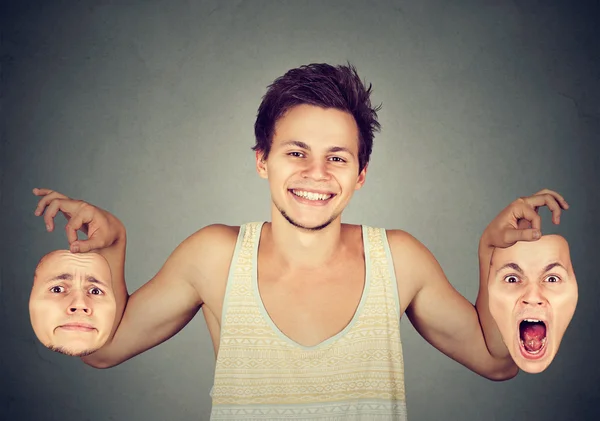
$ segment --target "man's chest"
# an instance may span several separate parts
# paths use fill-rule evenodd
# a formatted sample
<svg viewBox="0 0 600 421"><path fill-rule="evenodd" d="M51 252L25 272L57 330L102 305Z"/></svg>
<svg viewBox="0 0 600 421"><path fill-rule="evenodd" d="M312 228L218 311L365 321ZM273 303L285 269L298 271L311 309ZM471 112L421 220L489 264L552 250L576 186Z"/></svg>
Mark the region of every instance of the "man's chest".
<svg viewBox="0 0 600 421"><path fill-rule="evenodd" d="M257 283L260 303L273 323L284 335L301 345L313 346L322 342L342 331L352 320L363 295L366 275L364 262L350 262L343 267L341 266L334 270L288 274L266 267L258 272Z"/></svg>

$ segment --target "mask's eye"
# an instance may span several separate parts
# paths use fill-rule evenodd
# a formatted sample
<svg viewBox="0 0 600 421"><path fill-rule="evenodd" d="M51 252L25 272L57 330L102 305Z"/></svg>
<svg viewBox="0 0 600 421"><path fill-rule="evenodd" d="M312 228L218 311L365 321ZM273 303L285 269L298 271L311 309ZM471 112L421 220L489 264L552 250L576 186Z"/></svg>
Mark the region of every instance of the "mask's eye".
<svg viewBox="0 0 600 421"><path fill-rule="evenodd" d="M92 287L89 291L90 294L95 295L102 295L105 293L102 290L96 287Z"/></svg>
<svg viewBox="0 0 600 421"><path fill-rule="evenodd" d="M560 278L559 277L554 275L551 275L546 278L546 282L552 283L556 283L560 282Z"/></svg>
<svg viewBox="0 0 600 421"><path fill-rule="evenodd" d="M505 282L510 283L517 283L519 282L519 278L514 275L509 275L504 278L504 280Z"/></svg>
<svg viewBox="0 0 600 421"><path fill-rule="evenodd" d="M50 288L50 292L55 293L61 293L65 292L65 288L62 286L58 286L58 285Z"/></svg>

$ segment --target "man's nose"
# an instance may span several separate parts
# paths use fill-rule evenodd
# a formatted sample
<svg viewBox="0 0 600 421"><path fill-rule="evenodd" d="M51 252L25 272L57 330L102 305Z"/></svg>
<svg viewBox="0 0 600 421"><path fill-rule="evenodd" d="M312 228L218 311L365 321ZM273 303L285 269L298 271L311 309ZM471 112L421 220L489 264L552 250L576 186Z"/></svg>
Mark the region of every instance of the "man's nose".
<svg viewBox="0 0 600 421"><path fill-rule="evenodd" d="M67 313L71 315L77 314L90 315L92 314L92 308L89 304L84 292L75 292L72 299L67 308Z"/></svg>
<svg viewBox="0 0 600 421"><path fill-rule="evenodd" d="M329 175L327 167L327 162L320 159L315 158L308 161L306 167L303 172L303 176L307 178L312 178L316 180L321 180L328 179Z"/></svg>
<svg viewBox="0 0 600 421"><path fill-rule="evenodd" d="M542 291L542 287L536 283L528 286L522 298L523 303L528 305L539 306L544 306L548 303Z"/></svg>

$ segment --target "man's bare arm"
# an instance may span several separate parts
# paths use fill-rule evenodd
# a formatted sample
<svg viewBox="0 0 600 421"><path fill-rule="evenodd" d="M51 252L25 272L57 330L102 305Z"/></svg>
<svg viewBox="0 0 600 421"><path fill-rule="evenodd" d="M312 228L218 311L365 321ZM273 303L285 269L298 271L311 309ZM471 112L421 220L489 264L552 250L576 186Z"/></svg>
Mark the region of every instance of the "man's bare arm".
<svg viewBox="0 0 600 421"><path fill-rule="evenodd" d="M496 358L491 355L487 348L476 308L450 284L436 259L426 247L408 233L401 231L388 231L388 236L400 290L401 282L410 282L414 289L408 298L412 298L406 309L406 313L415 328L421 336L437 349L481 376L494 380L504 380L513 377L519 372L511 358Z"/></svg>
<svg viewBox="0 0 600 421"><path fill-rule="evenodd" d="M108 340L105 346L91 355L82 358L84 362L97 368L108 368L119 364L167 340L179 332L196 314L203 303L204 293L211 295L209 290L216 282L210 275L219 272L223 265L228 266L235 243L235 234L229 226L213 225L202 229L192 235L177 247L157 274L128 298L120 322L114 329L114 336ZM117 282L125 284L122 274ZM116 265L121 261L114 260Z"/></svg>

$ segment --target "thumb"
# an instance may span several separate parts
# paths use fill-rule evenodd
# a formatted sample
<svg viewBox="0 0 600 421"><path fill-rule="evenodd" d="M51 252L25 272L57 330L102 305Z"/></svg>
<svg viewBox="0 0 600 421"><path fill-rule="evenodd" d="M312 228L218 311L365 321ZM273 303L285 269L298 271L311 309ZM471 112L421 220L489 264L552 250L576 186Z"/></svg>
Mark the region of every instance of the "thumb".
<svg viewBox="0 0 600 421"><path fill-rule="evenodd" d="M92 250L102 248L101 242L97 239L91 239L85 240L78 240L70 244L70 251L73 253L83 253L88 252Z"/></svg>
<svg viewBox="0 0 600 421"><path fill-rule="evenodd" d="M505 236L505 241L509 246L519 241L534 241L538 240L541 236L540 230L536 229L528 228L530 229L510 229L506 231Z"/></svg>

